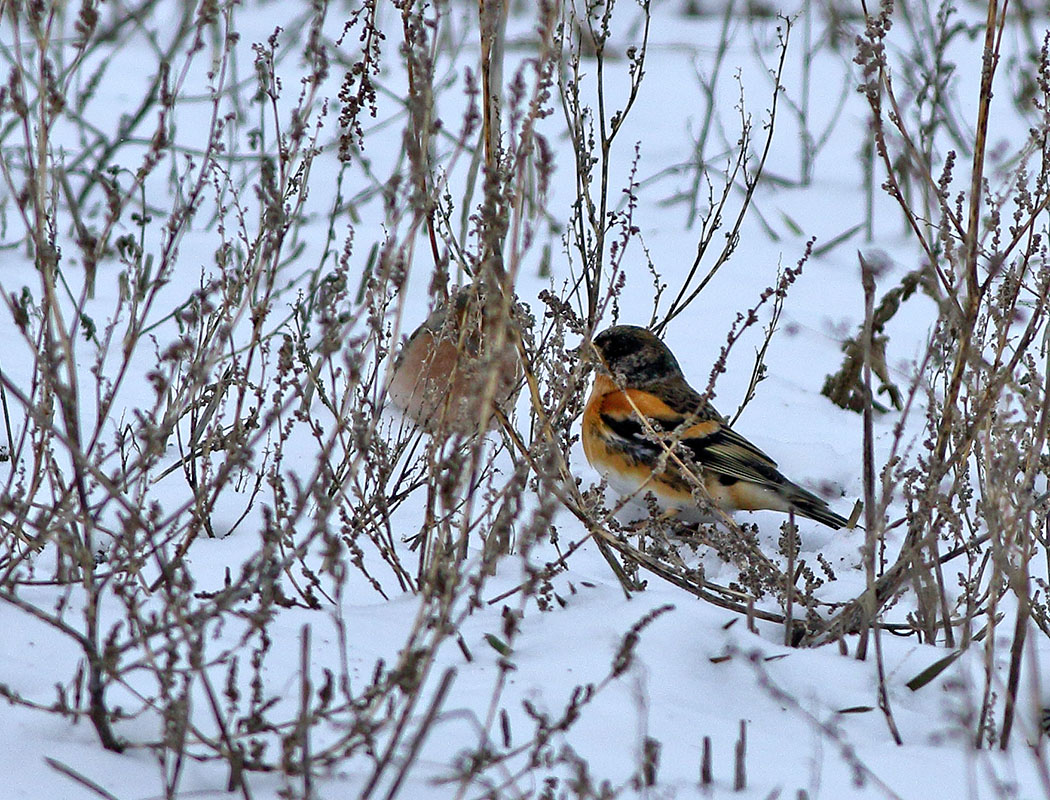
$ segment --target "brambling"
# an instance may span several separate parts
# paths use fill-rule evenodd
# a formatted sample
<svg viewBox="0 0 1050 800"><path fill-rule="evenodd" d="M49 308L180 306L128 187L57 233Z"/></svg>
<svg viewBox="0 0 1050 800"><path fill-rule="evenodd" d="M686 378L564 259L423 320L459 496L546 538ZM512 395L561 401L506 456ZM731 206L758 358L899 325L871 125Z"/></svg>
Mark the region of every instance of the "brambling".
<svg viewBox="0 0 1050 800"><path fill-rule="evenodd" d="M652 492L662 510L676 512L697 507L692 494L695 482L666 450L677 444L699 469L698 476L714 504L726 511L768 509L794 512L836 529L850 526L846 519L832 512L824 500L788 480L770 457L727 425L723 417L688 384L676 359L664 343L646 328L625 325L608 328L592 340L600 363L583 416L582 441L587 459L621 493L631 495Z"/></svg>
<svg viewBox="0 0 1050 800"><path fill-rule="evenodd" d="M408 338L396 359L388 391L391 402L409 418L432 435L440 433L469 435L489 429L496 420L492 409L508 412L516 399L520 386L522 372L513 331L506 331L499 346L495 330L501 311L502 296L492 294L475 286L463 286L455 289ZM509 325L520 326L523 311L510 298Z"/></svg>

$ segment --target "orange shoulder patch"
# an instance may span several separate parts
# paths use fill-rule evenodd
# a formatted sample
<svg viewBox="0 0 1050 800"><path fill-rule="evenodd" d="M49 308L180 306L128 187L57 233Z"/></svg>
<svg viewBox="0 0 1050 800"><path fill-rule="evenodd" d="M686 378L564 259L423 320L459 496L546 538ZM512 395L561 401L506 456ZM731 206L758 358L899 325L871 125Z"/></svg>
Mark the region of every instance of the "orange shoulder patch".
<svg viewBox="0 0 1050 800"><path fill-rule="evenodd" d="M703 439L723 429L723 423L715 419L709 419L695 424L686 429L682 436L683 441L691 439Z"/></svg>
<svg viewBox="0 0 1050 800"><path fill-rule="evenodd" d="M665 424L669 422L676 424L684 418L668 406L663 400L648 392L634 389L612 391L602 397L600 413L627 418L634 414L636 409L644 416L659 420Z"/></svg>
<svg viewBox="0 0 1050 800"><path fill-rule="evenodd" d="M665 431L671 431L688 419L687 415L677 412L658 396L646 391L634 389L619 390L614 388L601 397L600 407L596 410L601 414L626 419L635 415L635 409L653 422L655 426ZM722 428L722 422L716 419L710 419L697 422L684 431L681 438L685 440L692 438L703 438L709 436Z"/></svg>

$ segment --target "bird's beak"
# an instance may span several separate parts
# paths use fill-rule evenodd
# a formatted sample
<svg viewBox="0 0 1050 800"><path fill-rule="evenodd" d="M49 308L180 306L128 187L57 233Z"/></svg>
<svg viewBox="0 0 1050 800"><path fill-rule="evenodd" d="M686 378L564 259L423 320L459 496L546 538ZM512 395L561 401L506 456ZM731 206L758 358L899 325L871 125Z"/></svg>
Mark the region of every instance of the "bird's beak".
<svg viewBox="0 0 1050 800"><path fill-rule="evenodd" d="M582 343L568 352L577 359L586 372L593 370L604 372L608 371L603 358L600 352L594 345L591 339L585 339Z"/></svg>
<svg viewBox="0 0 1050 800"><path fill-rule="evenodd" d="M580 345L567 351L568 354L586 364L595 364L600 363L600 355L590 339L585 339Z"/></svg>

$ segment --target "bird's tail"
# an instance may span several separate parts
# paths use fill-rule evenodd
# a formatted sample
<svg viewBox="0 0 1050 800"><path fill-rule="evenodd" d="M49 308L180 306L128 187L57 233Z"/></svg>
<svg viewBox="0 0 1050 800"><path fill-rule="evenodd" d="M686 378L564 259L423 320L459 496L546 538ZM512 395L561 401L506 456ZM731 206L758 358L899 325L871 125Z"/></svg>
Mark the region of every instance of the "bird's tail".
<svg viewBox="0 0 1050 800"><path fill-rule="evenodd" d="M800 515L819 522L834 529L847 528L851 527L850 522L845 518L833 512L824 500L800 487L790 483L790 487L786 487L785 498L791 507Z"/></svg>

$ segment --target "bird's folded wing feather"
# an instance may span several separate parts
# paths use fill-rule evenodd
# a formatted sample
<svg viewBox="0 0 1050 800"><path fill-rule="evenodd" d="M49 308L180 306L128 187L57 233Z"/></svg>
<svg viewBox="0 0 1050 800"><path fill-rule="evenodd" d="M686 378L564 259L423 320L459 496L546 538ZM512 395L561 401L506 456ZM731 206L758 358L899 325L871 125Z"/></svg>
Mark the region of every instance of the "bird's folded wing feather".
<svg viewBox="0 0 1050 800"><path fill-rule="evenodd" d="M741 480L763 484L780 484L785 481L776 468L776 463L750 442L727 427L723 427L706 436L683 438L682 442L692 453L697 463L706 469Z"/></svg>
<svg viewBox="0 0 1050 800"><path fill-rule="evenodd" d="M666 434L667 445L676 440L690 450L697 464L706 469L741 480L759 483L782 483L783 479L771 458L741 435L724 425L713 409L702 409L699 414L683 414L650 393L628 389L622 392L611 393L603 399L601 414L605 422L620 436L640 451L657 454L664 446L655 441L638 418L637 413L643 414L657 434Z"/></svg>

